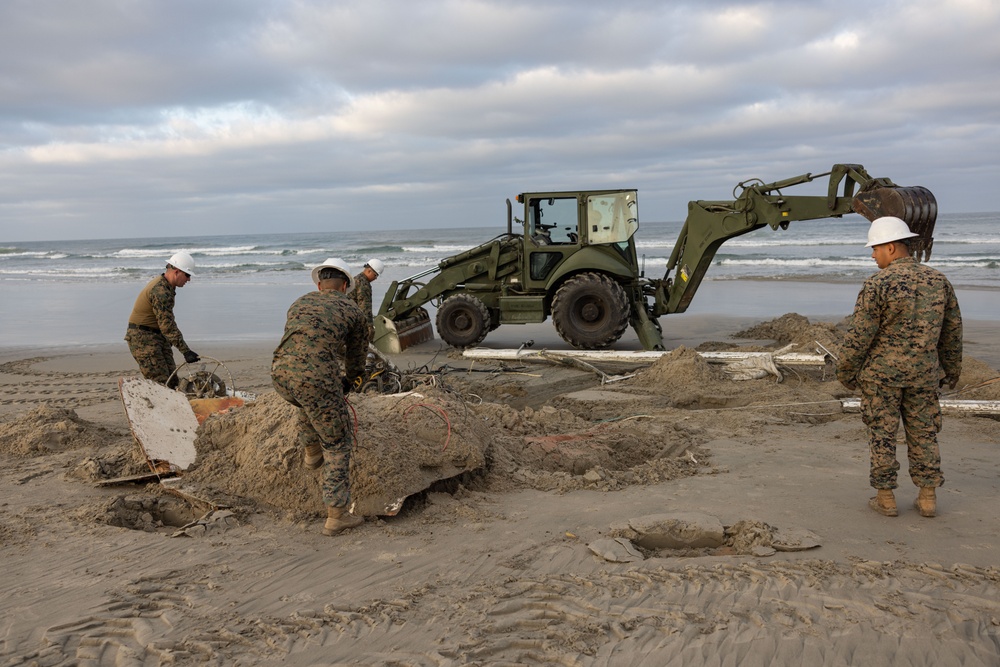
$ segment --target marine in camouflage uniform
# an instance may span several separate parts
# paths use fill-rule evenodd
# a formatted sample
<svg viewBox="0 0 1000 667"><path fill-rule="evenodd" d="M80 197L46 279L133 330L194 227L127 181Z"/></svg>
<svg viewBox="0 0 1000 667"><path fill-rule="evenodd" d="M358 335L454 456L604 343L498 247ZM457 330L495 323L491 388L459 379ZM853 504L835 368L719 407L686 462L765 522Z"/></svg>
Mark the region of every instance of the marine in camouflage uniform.
<svg viewBox="0 0 1000 667"><path fill-rule="evenodd" d="M362 375L366 358L369 338L363 313L349 296L334 289L321 289L304 295L294 302L288 311L284 335L273 356L272 367L272 382L278 394L298 408L299 443L304 450L319 445L323 448L323 501L328 507L346 508L350 505L349 470L353 441L350 416L344 394L344 387L354 384ZM345 349L346 378L341 370L340 349Z"/></svg>
<svg viewBox="0 0 1000 667"><path fill-rule="evenodd" d="M367 268L354 277L353 287L350 293L351 298L354 300L366 317L370 340L374 337L373 314L373 291L371 281L366 273L372 270Z"/></svg>
<svg viewBox="0 0 1000 667"><path fill-rule="evenodd" d="M897 487L896 435L901 417L905 433L910 478L922 490L932 490L944 483L937 437L941 427L941 413L938 397L939 386L957 384L962 364L962 319L953 287L942 273L919 263L905 251L895 251L896 258L879 260L879 245L874 245L873 254L882 269L866 281L859 294L837 368L837 377L848 389L860 388L862 418L868 429L870 442L870 485L878 490L891 490Z"/></svg>
<svg viewBox="0 0 1000 667"><path fill-rule="evenodd" d="M125 338L144 378L166 385L176 369L171 346L176 347L189 362L197 361L199 357L186 343L176 323L173 312L175 303L176 287L168 277L169 272L176 272L186 276L182 284L191 277L168 265L167 272L149 282L137 297L128 321L128 327ZM176 385L176 377L171 383Z"/></svg>

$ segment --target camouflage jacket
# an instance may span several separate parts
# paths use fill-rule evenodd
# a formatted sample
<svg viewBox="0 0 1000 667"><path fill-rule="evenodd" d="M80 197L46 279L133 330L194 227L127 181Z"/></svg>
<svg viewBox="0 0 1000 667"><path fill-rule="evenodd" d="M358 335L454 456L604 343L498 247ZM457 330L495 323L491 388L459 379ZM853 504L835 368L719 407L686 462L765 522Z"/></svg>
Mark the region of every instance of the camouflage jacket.
<svg viewBox="0 0 1000 667"><path fill-rule="evenodd" d="M149 282L137 297L128 321L132 324L140 325L159 330L169 343L184 354L190 351L176 323L173 312L175 302L176 288L169 283L163 273Z"/></svg>
<svg viewBox="0 0 1000 667"><path fill-rule="evenodd" d="M365 315L368 323L369 331L373 332L373 292L371 283L362 271L353 280L353 286L350 295L354 300Z"/></svg>
<svg viewBox="0 0 1000 667"><path fill-rule="evenodd" d="M837 378L848 387L861 382L872 382L895 387L917 387L936 386L941 378L958 379L962 363L962 318L953 287L942 273L919 263L913 257L903 257L895 260L867 280L861 289L842 348L837 370Z"/></svg>
<svg viewBox="0 0 1000 667"><path fill-rule="evenodd" d="M273 354L272 371L289 372L312 384L340 386L341 374L339 351L343 345L346 351L345 365L347 378L352 382L362 376L367 358L369 338L364 315L349 296L334 290L316 290L308 293L296 300L288 310L284 336Z"/></svg>
<svg viewBox="0 0 1000 667"><path fill-rule="evenodd" d="M362 271L353 278L353 286L350 295L355 301L364 314L365 313L370 323L373 318L373 292L371 283Z"/></svg>

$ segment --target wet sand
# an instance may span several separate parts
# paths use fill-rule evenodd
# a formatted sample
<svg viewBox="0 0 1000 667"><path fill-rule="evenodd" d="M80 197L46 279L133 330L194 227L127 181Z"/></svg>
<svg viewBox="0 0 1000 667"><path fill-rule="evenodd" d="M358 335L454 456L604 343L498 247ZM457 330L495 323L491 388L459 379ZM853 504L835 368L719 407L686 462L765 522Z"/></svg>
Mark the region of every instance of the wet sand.
<svg viewBox="0 0 1000 667"><path fill-rule="evenodd" d="M375 518L333 539L320 535L319 495L299 508L283 507L277 494L245 488L228 513L215 512L195 530L177 537L185 509L155 484L98 486L98 480L143 466L120 402L116 380L136 372L125 345L0 350L0 552L5 571L0 584L0 665L318 664L427 665L563 664L570 665L755 665L794 664L995 665L1000 663L1000 522L994 509L1000 474L1000 422L984 416L947 416L940 438L947 484L939 491L939 517L923 519L911 506L916 491L903 471L899 481L900 517L887 519L869 510L867 447L859 416L839 410L839 399L850 395L824 371L784 370L783 376L735 383L697 358L694 348L773 345L773 341L733 339L732 334L771 318L686 314L663 321L671 357L649 367L607 369L636 377L602 386L594 372L557 365L472 364L434 340L393 359L402 370L428 370L449 391L447 412L457 439L469 423L492 439L489 469L412 497L397 516ZM206 343L198 352L224 360L237 389L258 393L266 421L235 412L212 428L230 436L230 447L201 472L221 488L259 466L291 485L312 479L299 465L280 404L268 402L271 342ZM692 514L714 517L727 529L728 542L716 548L643 550L636 562L610 562L588 546L622 534L621 526L644 516ZM1000 375L1000 323L978 319L966 325L967 386ZM549 324L499 328L487 346L565 350ZM373 418L375 398L354 395L363 444L399 449L409 444ZM799 552L767 549L776 530L813 534L819 545ZM996 400L999 382L955 396ZM419 434L403 419L393 432ZM636 349L627 336L615 347ZM265 458L245 457L251 446Z"/></svg>

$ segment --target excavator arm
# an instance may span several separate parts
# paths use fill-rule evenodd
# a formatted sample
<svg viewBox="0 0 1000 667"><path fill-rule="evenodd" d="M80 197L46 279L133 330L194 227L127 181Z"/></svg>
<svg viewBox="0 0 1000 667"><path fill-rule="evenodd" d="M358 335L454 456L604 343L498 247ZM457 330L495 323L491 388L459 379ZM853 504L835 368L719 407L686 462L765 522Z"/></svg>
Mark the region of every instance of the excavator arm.
<svg viewBox="0 0 1000 667"><path fill-rule="evenodd" d="M930 191L920 186L902 187L885 178L872 178L860 164L837 164L828 172L814 175L810 173L771 183L764 183L758 179L739 183L734 190L734 199L730 201L690 201L688 215L669 259L665 279L652 281L648 288L654 298L651 316L685 312L718 250L726 241L764 227L787 229L789 222L839 217L855 211L870 220L889 215L903 219L918 236L910 246L917 260L929 258L933 241L932 234L937 215L936 200ZM782 191L829 176L827 196L787 195Z"/></svg>

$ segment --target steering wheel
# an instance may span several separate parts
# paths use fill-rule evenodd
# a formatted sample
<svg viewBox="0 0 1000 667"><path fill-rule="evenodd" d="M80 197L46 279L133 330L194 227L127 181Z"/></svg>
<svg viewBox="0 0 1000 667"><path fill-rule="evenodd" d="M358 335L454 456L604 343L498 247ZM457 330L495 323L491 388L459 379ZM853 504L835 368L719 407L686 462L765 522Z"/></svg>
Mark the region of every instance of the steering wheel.
<svg viewBox="0 0 1000 667"><path fill-rule="evenodd" d="M229 379L229 388L234 389L232 375L221 361L210 357L202 356L199 361L192 364L186 362L180 365L168 379L167 386L171 386L171 381L176 379L176 390L182 392L189 398L210 398L223 397L228 395L226 382L215 373L221 368L225 371Z"/></svg>

